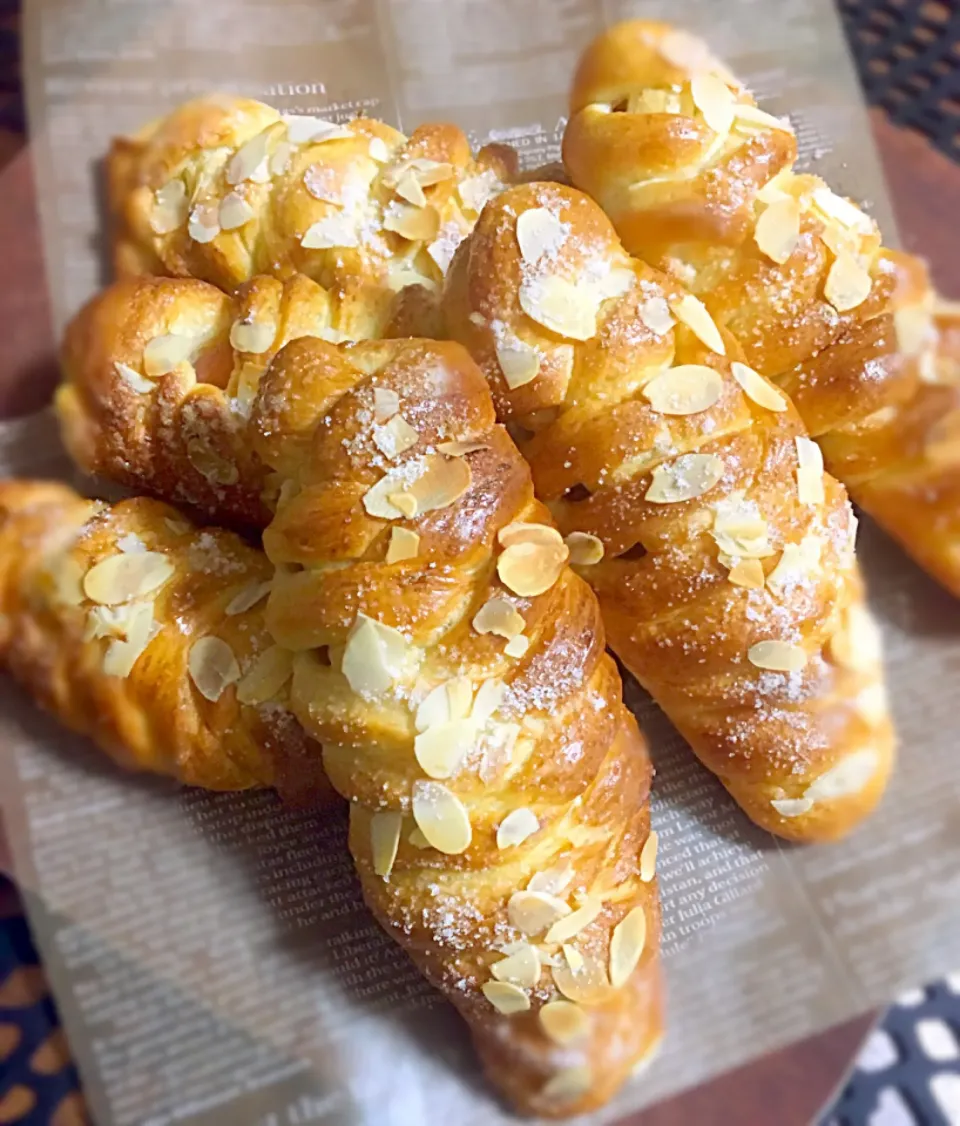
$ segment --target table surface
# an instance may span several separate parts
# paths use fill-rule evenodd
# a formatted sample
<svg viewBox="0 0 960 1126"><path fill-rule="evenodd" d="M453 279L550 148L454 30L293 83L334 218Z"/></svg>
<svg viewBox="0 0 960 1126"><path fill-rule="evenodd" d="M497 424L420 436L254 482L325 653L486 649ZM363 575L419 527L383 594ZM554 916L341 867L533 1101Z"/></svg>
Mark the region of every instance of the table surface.
<svg viewBox="0 0 960 1126"><path fill-rule="evenodd" d="M46 404L56 380L55 346L50 325L29 152L0 133L0 246L4 247L0 263L0 420L28 413ZM773 1114L778 1126L808 1126L826 1106L841 1083L873 1018L869 1015L770 1055L643 1113L634 1120L635 1126L726 1126L731 1123L768 1123ZM891 127L880 113L873 113L873 125L890 186L905 247L928 257L939 287L949 297L960 297L960 229L951 213L960 194L960 168L933 150L922 136ZM0 824L0 870L6 865Z"/></svg>

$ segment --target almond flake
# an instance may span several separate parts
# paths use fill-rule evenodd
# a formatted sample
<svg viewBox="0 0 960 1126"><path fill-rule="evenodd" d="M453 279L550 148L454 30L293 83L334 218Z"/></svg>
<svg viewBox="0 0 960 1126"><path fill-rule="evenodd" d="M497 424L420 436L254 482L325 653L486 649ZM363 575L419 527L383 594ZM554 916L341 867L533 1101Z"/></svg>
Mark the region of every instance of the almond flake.
<svg viewBox="0 0 960 1126"><path fill-rule="evenodd" d="M488 201L503 190L504 186L492 170L488 169L478 175L466 178L460 181L457 188L461 201L467 209L478 213L482 211Z"/></svg>
<svg viewBox="0 0 960 1126"><path fill-rule="evenodd" d="M720 331L706 307L700 300L691 294L685 294L681 299L670 301L670 307L675 317L689 328L708 349L721 355L725 355L725 347Z"/></svg>
<svg viewBox="0 0 960 1126"><path fill-rule="evenodd" d="M385 210L383 224L385 230L394 232L411 241L431 241L437 236L440 225L440 218L436 208L431 206L419 207L395 202L391 202Z"/></svg>
<svg viewBox="0 0 960 1126"><path fill-rule="evenodd" d="M439 162L423 157L416 157L409 161L407 168L421 186L428 187L452 178L456 173L454 166L448 162Z"/></svg>
<svg viewBox="0 0 960 1126"><path fill-rule="evenodd" d="M189 361L198 345L197 337L170 333L155 337L148 341L143 350L143 365L145 374L149 377L154 378L167 374L175 370L180 363Z"/></svg>
<svg viewBox="0 0 960 1126"><path fill-rule="evenodd" d="M672 328L675 322L667 300L660 295L646 299L639 308L639 318L648 330L659 336L666 335Z"/></svg>
<svg viewBox="0 0 960 1126"><path fill-rule="evenodd" d="M439 684L420 702L415 717L415 727L418 732L423 732L432 727L449 724L454 721L465 720L470 716L473 699L472 682L468 676L460 676Z"/></svg>
<svg viewBox="0 0 960 1126"><path fill-rule="evenodd" d="M834 766L814 780L806 789L804 797L816 802L833 800L861 792L875 775L879 765L879 757L873 749L865 749L851 754L842 759Z"/></svg>
<svg viewBox="0 0 960 1126"><path fill-rule="evenodd" d="M683 416L702 412L713 406L720 398L723 388L723 378L716 370L702 365L682 365L669 369L653 379L644 386L643 393L657 412L673 416Z"/></svg>
<svg viewBox="0 0 960 1126"><path fill-rule="evenodd" d="M496 838L498 849L502 850L519 845L528 838L539 831L540 826L537 817L531 809L524 807L512 811L503 819L498 828Z"/></svg>
<svg viewBox="0 0 960 1126"><path fill-rule="evenodd" d="M549 1039L563 1047L582 1041L589 1033L589 1020L583 1009L574 1003L567 1001L552 1001L543 1006L538 1015L541 1026Z"/></svg>
<svg viewBox="0 0 960 1126"><path fill-rule="evenodd" d="M785 396L764 379L759 373L745 364L735 360L731 366L731 373L745 394L757 405L775 412L782 412L786 410L788 405Z"/></svg>
<svg viewBox="0 0 960 1126"><path fill-rule="evenodd" d="M816 506L822 505L825 499L824 482L824 470L822 454L818 445L807 437L796 437L795 442L799 464L796 472L799 499L801 504Z"/></svg>
<svg viewBox="0 0 960 1126"><path fill-rule="evenodd" d="M236 696L239 703L252 706L258 706L274 698L292 677L293 669L293 653L274 644L260 654L251 667L238 683Z"/></svg>
<svg viewBox="0 0 960 1126"><path fill-rule="evenodd" d="M370 821L371 853L374 871L376 875L386 878L390 876L397 854L403 817L399 811L382 810L374 813Z"/></svg>
<svg viewBox="0 0 960 1126"><path fill-rule="evenodd" d="M834 262L827 277L824 289L824 297L840 313L846 312L858 307L866 300L872 290L872 279L869 272L850 253L840 253Z"/></svg>
<svg viewBox="0 0 960 1126"><path fill-rule="evenodd" d="M131 389L140 394L148 393L156 389L156 385L127 364L117 361L114 365L116 372Z"/></svg>
<svg viewBox="0 0 960 1126"><path fill-rule="evenodd" d="M862 235L872 235L875 231L875 226L869 217L855 204L833 192L828 186L824 185L815 189L812 194L812 200L816 208L830 219L834 220L849 230Z"/></svg>
<svg viewBox="0 0 960 1126"><path fill-rule="evenodd" d="M219 208L219 225L222 230L231 230L241 227L255 217L255 211L245 199L236 192L232 192L227 194L221 202Z"/></svg>
<svg viewBox="0 0 960 1126"><path fill-rule="evenodd" d="M584 967L584 960L583 956L575 946L568 944L562 944L562 951L568 968L575 974L580 973Z"/></svg>
<svg viewBox="0 0 960 1126"><path fill-rule="evenodd" d="M223 486L235 484L239 479L239 469L235 464L225 459L209 448L201 438L192 438L187 441L186 446L187 457L191 465L212 484Z"/></svg>
<svg viewBox="0 0 960 1126"><path fill-rule="evenodd" d="M592 1073L588 1064L578 1064L564 1068L556 1073L544 1086L541 1090L541 1096L547 1100L562 1102L571 1102L586 1094L592 1086Z"/></svg>
<svg viewBox="0 0 960 1126"><path fill-rule="evenodd" d="M398 393L394 389L377 386L374 389L374 419L377 424L384 424L400 410L400 401Z"/></svg>
<svg viewBox="0 0 960 1126"><path fill-rule="evenodd" d="M393 459L417 444L419 436L417 431L400 415L396 414L384 425L376 428L374 432L374 443L387 458Z"/></svg>
<svg viewBox="0 0 960 1126"><path fill-rule="evenodd" d="M490 448L489 443L476 440L455 440L441 443L437 445L437 451L451 457L462 457L470 453L476 452Z"/></svg>
<svg viewBox="0 0 960 1126"><path fill-rule="evenodd" d="M809 576L816 573L819 569L822 546L820 538L814 534L808 532L798 544L790 543L785 545L780 559L766 581L769 588L777 595L782 595L788 586Z"/></svg>
<svg viewBox="0 0 960 1126"><path fill-rule="evenodd" d="M425 782L419 781L414 784L412 806L414 819L429 844L446 855L462 854L471 844L472 830L467 809L454 793L438 782Z"/></svg>
<svg viewBox="0 0 960 1126"><path fill-rule="evenodd" d="M188 234L196 243L205 244L212 242L220 233L218 218L218 208L215 203L196 205L190 215L188 222Z"/></svg>
<svg viewBox="0 0 960 1126"><path fill-rule="evenodd" d="M96 564L87 571L83 579L83 591L87 598L102 605L117 605L153 592L165 584L175 572L174 566L166 556L157 552L142 552L134 554L120 554L109 556Z"/></svg>
<svg viewBox="0 0 960 1126"><path fill-rule="evenodd" d="M678 503L697 498L709 492L723 478L724 466L720 458L713 454L684 454L674 461L655 467L652 480L644 498L651 503L664 504Z"/></svg>
<svg viewBox="0 0 960 1126"><path fill-rule="evenodd" d="M506 982L520 987L533 988L539 982L541 974L541 963L539 954L536 948L528 943L519 943L509 956L491 965L490 972L497 981Z"/></svg>
<svg viewBox="0 0 960 1126"><path fill-rule="evenodd" d="M648 883L652 881L656 871L659 837L655 830L651 830L641 850L639 868L640 881Z"/></svg>
<svg viewBox="0 0 960 1126"><path fill-rule="evenodd" d="M729 559L729 570L728 579L733 584L747 589L760 590L764 588L765 580L763 567L758 559ZM728 557L724 556L720 561L726 565Z"/></svg>
<svg viewBox="0 0 960 1126"><path fill-rule="evenodd" d="M288 171L292 155L295 147L287 141L281 141L277 145L275 150L269 159L268 167L269 171L272 176L282 176Z"/></svg>
<svg viewBox="0 0 960 1126"><path fill-rule="evenodd" d="M742 493L732 495L717 505L712 534L721 552L733 557L764 558L774 553L768 542L768 524L753 505L743 501Z"/></svg>
<svg viewBox="0 0 960 1126"><path fill-rule="evenodd" d="M647 923L644 908L637 905L615 927L611 938L609 958L610 962L610 981L614 989L622 988L635 970L645 947L647 932Z"/></svg>
<svg viewBox="0 0 960 1126"><path fill-rule="evenodd" d="M427 849L432 847L423 834L420 829L415 827L408 836L408 842L413 847L419 849Z"/></svg>
<svg viewBox="0 0 960 1126"><path fill-rule="evenodd" d="M597 332L597 303L593 294L576 284L554 275L543 278L526 279L521 285L519 299L522 310L535 322L564 337L583 341L593 338Z"/></svg>
<svg viewBox="0 0 960 1126"><path fill-rule="evenodd" d="M775 130L792 134L793 128L789 120L777 117L753 105L746 103L737 103L734 108L736 127L745 126L749 128L771 128Z"/></svg>
<svg viewBox="0 0 960 1126"><path fill-rule="evenodd" d="M412 493L406 492L390 494L387 499L389 503L395 508L404 516L411 519L417 515L417 502L416 498Z"/></svg>
<svg viewBox="0 0 960 1126"><path fill-rule="evenodd" d="M276 337L277 329L275 324L263 322L245 322L241 320L236 320L231 327L229 338L231 345L236 351L259 355L268 351L273 344Z"/></svg>
<svg viewBox="0 0 960 1126"><path fill-rule="evenodd" d="M573 867L567 862L535 874L528 883L527 890L534 892L546 892L552 894L558 894L566 889L572 881L575 874Z"/></svg>
<svg viewBox="0 0 960 1126"><path fill-rule="evenodd" d="M508 388L512 390L532 382L539 373L541 360L539 351L534 347L515 338L510 344L497 344L496 349L497 360Z"/></svg>
<svg viewBox="0 0 960 1126"><path fill-rule="evenodd" d="M51 577L53 582L55 601L61 605L70 606L78 606L84 601L83 582L85 569L73 555L66 555L59 559L54 567Z"/></svg>
<svg viewBox="0 0 960 1126"><path fill-rule="evenodd" d="M787 196L772 203L766 207L757 221L754 238L761 252L776 263L783 264L791 257L799 244L801 231L801 211L799 203L791 197Z"/></svg>
<svg viewBox="0 0 960 1126"><path fill-rule="evenodd" d="M448 459L440 455L428 455L408 462L392 470L366 492L363 497L364 508L372 516L390 520L405 516L410 518L451 505L467 492L471 484L472 476L469 464L464 458Z"/></svg>
<svg viewBox="0 0 960 1126"><path fill-rule="evenodd" d="M831 658L843 667L857 672L868 673L877 668L882 658L882 635L874 617L864 605L855 603L846 610L841 627L830 637L829 648Z"/></svg>
<svg viewBox="0 0 960 1126"><path fill-rule="evenodd" d="M581 955L579 968L573 970L571 960L554 967L552 972L555 985L562 995L569 1000L588 1006L602 1003L610 998L611 986L605 965L597 958L591 955Z"/></svg>
<svg viewBox="0 0 960 1126"><path fill-rule="evenodd" d="M308 143L324 143L328 141L353 138L355 134L348 128L318 117L306 115L284 114L282 120L286 126L289 143L296 145Z"/></svg>
<svg viewBox="0 0 960 1126"><path fill-rule="evenodd" d="M523 657L529 648L530 642L529 638L519 635L509 640L504 649L505 655L515 659L519 659Z"/></svg>
<svg viewBox="0 0 960 1126"><path fill-rule="evenodd" d="M227 605L224 612L226 616L235 616L251 609L267 596L272 588L272 579L263 581L255 581L242 588L231 600Z"/></svg>
<svg viewBox="0 0 960 1126"><path fill-rule="evenodd" d="M523 597L534 597L550 589L559 579L563 571L569 552L562 540L558 546L534 542L515 543L505 549L497 561L497 572L502 582L513 592Z"/></svg>
<svg viewBox="0 0 960 1126"><path fill-rule="evenodd" d="M735 101L734 94L720 78L710 73L695 74L691 82L691 94L695 105L701 112L707 125L716 133L726 135L732 127L735 111Z"/></svg>
<svg viewBox="0 0 960 1126"><path fill-rule="evenodd" d="M379 163L383 164L387 163L391 159L389 149L381 137L374 137L370 140L368 149L370 157Z"/></svg>
<svg viewBox="0 0 960 1126"><path fill-rule="evenodd" d="M805 797L794 799L775 799L771 801L771 806L783 817L790 818L801 816L809 811L815 804L812 799Z"/></svg>
<svg viewBox="0 0 960 1126"><path fill-rule="evenodd" d="M516 521L502 527L497 534L497 540L500 546L507 548L514 545L524 543L538 544L549 547L561 547L564 543L563 538L558 530L551 526L532 522L528 523Z"/></svg>
<svg viewBox="0 0 960 1126"><path fill-rule="evenodd" d="M238 185L251 178L252 174L258 169L267 156L268 133L263 131L244 144L235 154L228 163L225 174L226 182L232 186Z"/></svg>
<svg viewBox="0 0 960 1126"><path fill-rule="evenodd" d="M574 532L568 535L564 541L569 551L569 563L579 566L590 566L599 563L604 555L604 544L598 537L590 533Z"/></svg>
<svg viewBox="0 0 960 1126"><path fill-rule="evenodd" d="M601 912L603 905L601 900L588 900L582 907L554 923L547 932L544 940L548 943L564 943L577 935L594 921Z"/></svg>
<svg viewBox="0 0 960 1126"><path fill-rule="evenodd" d="M359 237L355 224L348 215L340 210L329 214L311 225L301 238L301 246L307 249L351 248L359 245Z"/></svg>
<svg viewBox="0 0 960 1126"><path fill-rule="evenodd" d="M482 682L473 701L470 716L478 728L482 729L499 709L506 691L506 683L500 678L490 678Z"/></svg>
<svg viewBox="0 0 960 1126"><path fill-rule="evenodd" d="M130 674L136 662L155 636L154 607L152 602L135 604L121 609L126 611L123 627L124 639L111 641L103 657L102 666L105 675L125 678Z"/></svg>
<svg viewBox="0 0 960 1126"><path fill-rule="evenodd" d="M240 679L240 669L232 649L224 640L214 636L205 636L195 641L190 649L188 659L188 670L193 683L202 696L212 702L217 702L226 688Z"/></svg>
<svg viewBox="0 0 960 1126"><path fill-rule="evenodd" d="M447 779L454 775L463 758L469 753L476 740L477 733L475 724L469 719L461 719L432 726L415 737L414 750L417 762L428 776L435 779Z"/></svg>
<svg viewBox="0 0 960 1126"><path fill-rule="evenodd" d="M630 95L627 106L627 112L639 114L676 114L680 112L680 101L678 96L670 91L648 88Z"/></svg>
<svg viewBox="0 0 960 1126"><path fill-rule="evenodd" d="M376 698L388 692L404 674L410 652L409 643L401 632L360 613L348 637L342 659L341 669L352 690L364 698Z"/></svg>
<svg viewBox="0 0 960 1126"><path fill-rule="evenodd" d="M491 633L509 640L522 634L526 626L526 622L512 604L502 597L494 596L487 601L474 617L472 623L474 629L481 635Z"/></svg>
<svg viewBox="0 0 960 1126"><path fill-rule="evenodd" d="M791 673L802 670L807 662L807 654L801 646L777 640L769 640L756 643L748 649L748 660L756 667L766 670Z"/></svg>
<svg viewBox="0 0 960 1126"><path fill-rule="evenodd" d="M522 988L507 982L494 981L485 983L480 989L497 1011L505 1015L510 1015L529 1010L531 1006L529 996Z"/></svg>
<svg viewBox="0 0 960 1126"><path fill-rule="evenodd" d="M511 925L530 937L534 937L546 930L564 916L571 914L571 908L565 902L554 895L542 892L519 891L513 894L508 903L508 917Z"/></svg>
<svg viewBox="0 0 960 1126"><path fill-rule="evenodd" d="M522 212L518 217L516 223L516 235L522 258L528 265L535 265L545 256L554 257L565 241L568 228L553 213L542 207L537 207Z"/></svg>
<svg viewBox="0 0 960 1126"><path fill-rule="evenodd" d="M171 233L181 227L187 218L188 204L185 184L182 180L174 179L166 183L154 193L154 205L151 213L150 222L151 229L157 234L162 235Z"/></svg>
<svg viewBox="0 0 960 1126"><path fill-rule="evenodd" d="M393 189L396 194L413 206L421 208L427 206L427 200L420 183L414 178L413 173L409 171L400 177Z"/></svg>
<svg viewBox="0 0 960 1126"><path fill-rule="evenodd" d="M385 561L390 564L404 561L418 557L420 544L420 535L415 531L396 526L391 528L391 537L387 549Z"/></svg>

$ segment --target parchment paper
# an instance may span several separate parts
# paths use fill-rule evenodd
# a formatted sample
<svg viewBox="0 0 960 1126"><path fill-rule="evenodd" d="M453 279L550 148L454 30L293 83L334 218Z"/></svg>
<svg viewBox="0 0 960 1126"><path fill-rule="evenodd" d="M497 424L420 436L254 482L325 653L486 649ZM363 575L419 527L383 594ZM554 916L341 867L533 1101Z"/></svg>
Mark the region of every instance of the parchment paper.
<svg viewBox="0 0 960 1126"><path fill-rule="evenodd" d="M270 792L218 797L118 773L0 681L0 799L17 871L95 1118L101 1126L290 1126L315 1122L361 1126L412 1126L437 1121L466 1126L513 1122L482 1081L461 1023L365 914L347 855L343 814L285 812ZM52 301L58 326L102 281L96 168L109 140L195 92L230 88L294 111L344 118L361 109L408 130L421 121L451 116L479 141L499 137L519 146L528 167L557 157L565 95L577 53L602 24L629 14L662 15L701 31L776 112L790 112L800 132L805 162L869 205L893 240L893 227L857 88L829 0L738 1L695 0L651 3L575 0L231 0L27 0L28 95ZM951 689L960 665L960 608L869 526L861 533L861 555L887 644L889 678L902 744L900 768L881 810L851 841L803 850L784 846L748 824L634 684L627 690L657 760L654 822L660 833L670 1028L660 1059L592 1123L608 1122L886 1000L899 988L954 969L960 920L960 809ZM0 472L69 475L48 415L0 428Z"/></svg>

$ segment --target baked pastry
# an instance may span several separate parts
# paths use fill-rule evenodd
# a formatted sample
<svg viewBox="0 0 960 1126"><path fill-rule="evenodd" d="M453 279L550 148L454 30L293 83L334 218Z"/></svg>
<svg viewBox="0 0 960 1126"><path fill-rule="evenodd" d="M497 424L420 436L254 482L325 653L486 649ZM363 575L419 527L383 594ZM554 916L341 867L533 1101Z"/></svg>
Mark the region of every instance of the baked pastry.
<svg viewBox="0 0 960 1126"><path fill-rule="evenodd" d="M884 692L878 631L866 607L854 552L856 522L842 486L824 472L819 452L787 397L745 363L736 341L679 283L627 254L601 207L576 189L551 183L515 186L491 201L451 265L443 300L447 330L467 347L487 376L498 409L532 468L535 490L575 546L572 558L599 596L610 645L751 818L769 831L803 842L842 837L877 804L890 772L894 740Z"/></svg>
<svg viewBox="0 0 960 1126"><path fill-rule="evenodd" d="M941 414L960 408L960 384L949 365L938 363L936 322L931 319L934 297L921 262L883 248L878 227L855 204L833 193L819 177L793 173L797 149L792 125L761 110L750 93L710 54L703 42L666 24L638 20L612 26L587 49L576 72L562 154L574 184L592 195L610 215L628 251L680 279L707 307L716 322L736 336L748 365L789 391L811 435L820 443L828 470L846 484L853 498L950 590L960 595L960 527L954 514L960 482L960 433L955 422L942 425Z"/></svg>
<svg viewBox="0 0 960 1126"><path fill-rule="evenodd" d="M436 329L433 299L458 241L469 231L483 205L516 171L516 156L507 146L489 145L474 157L464 133L450 123L420 126L409 138L382 122L361 116L341 126L315 117L283 115L261 102L216 94L189 102L130 137L115 140L107 161L109 205L114 224L114 263L119 276L148 274L198 277L231 292L259 273L284 277L299 271L323 284L339 302L364 305L367 337L387 335L386 326L396 319L412 332L427 335ZM336 327L347 338L356 339L349 324Z"/></svg>
<svg viewBox="0 0 960 1126"><path fill-rule="evenodd" d="M141 497L109 505L83 498L59 482L8 480L0 482L0 661L46 709L71 728L90 737L121 766L170 776L184 783L219 791L275 786L286 800L301 803L335 799L323 772L320 747L304 734L287 706L292 660L271 638L264 625L265 603L274 570L262 553L228 532L193 527L173 508Z"/></svg>

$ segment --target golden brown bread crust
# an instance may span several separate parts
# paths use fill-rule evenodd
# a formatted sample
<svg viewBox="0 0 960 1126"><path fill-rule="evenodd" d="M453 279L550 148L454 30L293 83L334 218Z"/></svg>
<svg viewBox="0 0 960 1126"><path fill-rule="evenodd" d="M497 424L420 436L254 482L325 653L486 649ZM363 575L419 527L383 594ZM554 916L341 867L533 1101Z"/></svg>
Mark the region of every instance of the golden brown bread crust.
<svg viewBox="0 0 960 1126"><path fill-rule="evenodd" d="M598 593L611 645L754 821L775 833L799 840L832 839L848 831L874 807L884 788L892 761L893 733L884 698L876 628L866 609L854 554L854 519L842 487L816 467L804 472L804 497L798 491L798 458L816 452L790 402L757 375L743 386L742 355L730 334L710 336L710 316L683 313L690 303L679 284L626 254L607 217L591 199L572 188L543 184L513 187L491 202L450 268L443 306L449 332L466 345L487 376L502 419L507 420L533 470L534 486L564 533L585 532L602 540L603 560L579 568ZM755 645L783 642L772 662ZM564 294L568 304L549 306L543 295ZM780 661L803 667L777 672ZM707 342L679 319L685 315ZM533 363L518 369L518 355Z"/></svg>
<svg viewBox="0 0 960 1126"><path fill-rule="evenodd" d="M680 278L738 340L748 364L789 391L808 428L823 449L828 470L846 484L852 496L925 567L956 594L960 594L960 528L954 514L960 445L939 422L940 411L953 411L960 378L947 362L939 362L937 322L931 316L934 295L920 261L883 249L875 223L816 177L795 175L796 142L790 125L759 111L751 94L693 37L660 23L638 20L612 26L582 56L571 93L571 116L564 139L564 160L574 184L590 193L605 208L630 252Z"/></svg>
<svg viewBox="0 0 960 1126"><path fill-rule="evenodd" d="M170 776L184 783L222 791L274 785L288 801L332 801L334 796L323 772L320 747L306 736L287 708L289 674L260 702L239 703L238 690L251 702L257 698L254 681L227 684L217 700L202 696L188 670L192 646L202 638L217 637L229 647L243 676L273 644L264 624L265 602L273 569L263 554L226 532L193 528L174 508L141 497L110 505L84 499L61 483L9 480L0 484L0 660L43 706L69 727L88 736L122 766ZM93 572L94 567L120 558L158 565L157 584L121 602L124 576ZM138 625L135 613L142 608L148 616Z"/></svg>
<svg viewBox="0 0 960 1126"><path fill-rule="evenodd" d="M488 146L474 158L464 133L449 123L420 126L409 138L375 119L358 118L341 127L313 118L284 116L261 102L215 94L186 103L131 137L116 140L107 162L110 209L114 220L114 263L119 276L150 274L197 277L231 292L259 273L285 278L298 271L321 283L342 300L362 302L370 318L383 325L397 316L397 293L405 289L400 306L413 305L398 318L423 336L437 328L433 299L456 244L472 227L483 201L516 172L516 155L505 146Z"/></svg>

